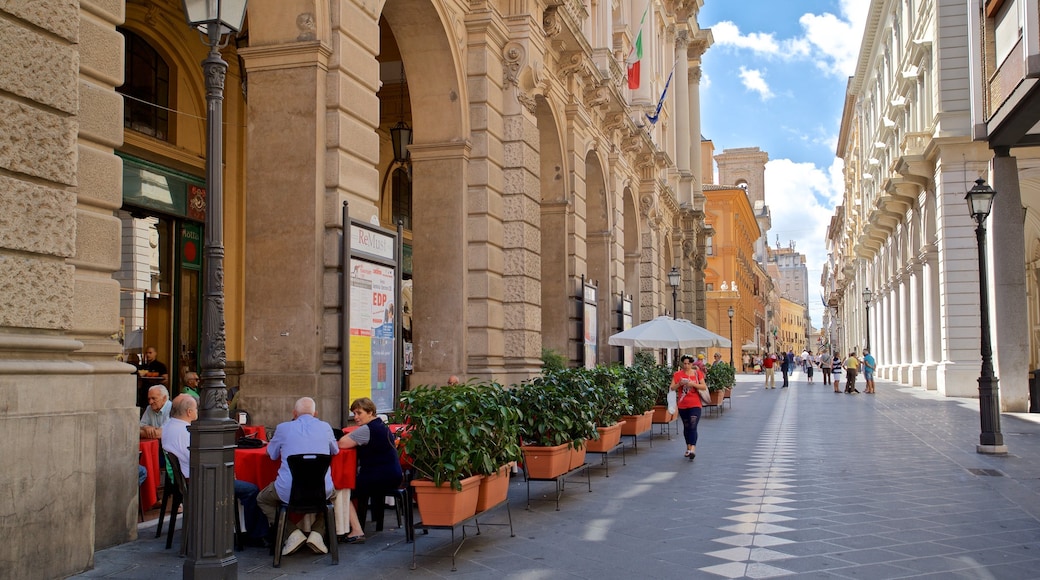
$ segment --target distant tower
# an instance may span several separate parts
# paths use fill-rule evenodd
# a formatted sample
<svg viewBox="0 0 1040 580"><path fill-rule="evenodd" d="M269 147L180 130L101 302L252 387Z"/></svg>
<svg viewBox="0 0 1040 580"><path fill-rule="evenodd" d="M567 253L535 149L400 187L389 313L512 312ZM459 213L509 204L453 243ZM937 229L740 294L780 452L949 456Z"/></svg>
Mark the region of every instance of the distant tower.
<svg viewBox="0 0 1040 580"><path fill-rule="evenodd" d="M765 202L765 191L764 178L765 166L768 161L768 154L757 147L726 149L715 157L719 172L719 184L726 186L738 186L745 190L760 230L760 236L755 245L755 260L765 264L768 244L767 233L771 227L771 217L769 209Z"/></svg>

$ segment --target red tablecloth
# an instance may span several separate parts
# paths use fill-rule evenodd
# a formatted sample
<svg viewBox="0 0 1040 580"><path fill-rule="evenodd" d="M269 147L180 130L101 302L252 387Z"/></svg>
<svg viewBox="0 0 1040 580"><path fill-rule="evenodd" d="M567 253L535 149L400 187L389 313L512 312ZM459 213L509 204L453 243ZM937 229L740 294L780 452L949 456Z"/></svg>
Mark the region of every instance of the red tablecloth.
<svg viewBox="0 0 1040 580"><path fill-rule="evenodd" d="M236 479L253 483L262 490L276 479L280 465L280 461L273 460L268 456L266 447L249 449L238 448L235 452L235 473ZM331 465L333 482L335 489L354 489L356 479L356 451L352 449L341 449L337 455L332 456Z"/></svg>
<svg viewBox="0 0 1040 580"><path fill-rule="evenodd" d="M147 477L140 489L140 500L142 509L146 511L152 508L158 500L157 489L161 480L159 462L159 439L142 439L139 443L139 464L145 467L147 471Z"/></svg>
<svg viewBox="0 0 1040 580"><path fill-rule="evenodd" d="M252 436L263 441L267 441L266 431L263 425L254 426L246 425L241 425L240 427L243 431L243 436Z"/></svg>

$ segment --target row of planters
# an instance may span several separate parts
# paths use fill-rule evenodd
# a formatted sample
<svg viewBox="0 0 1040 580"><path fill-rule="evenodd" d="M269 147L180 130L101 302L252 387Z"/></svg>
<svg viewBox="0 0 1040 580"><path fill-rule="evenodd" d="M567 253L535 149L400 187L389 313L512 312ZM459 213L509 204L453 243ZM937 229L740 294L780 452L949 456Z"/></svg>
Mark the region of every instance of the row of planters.
<svg viewBox="0 0 1040 580"><path fill-rule="evenodd" d="M510 467L516 461L524 461L529 478L550 480L584 464L586 451L602 452L614 449L622 435L638 435L652 428L656 406L663 410L672 371L655 363L651 356L639 356L632 367L611 366L586 369L546 368L541 376L508 389L497 383L471 383L440 387L422 387L402 393L397 421L411 425L403 445L417 478L413 483L423 523L434 526L452 526L507 499ZM454 501L455 508L434 507L434 497Z"/></svg>

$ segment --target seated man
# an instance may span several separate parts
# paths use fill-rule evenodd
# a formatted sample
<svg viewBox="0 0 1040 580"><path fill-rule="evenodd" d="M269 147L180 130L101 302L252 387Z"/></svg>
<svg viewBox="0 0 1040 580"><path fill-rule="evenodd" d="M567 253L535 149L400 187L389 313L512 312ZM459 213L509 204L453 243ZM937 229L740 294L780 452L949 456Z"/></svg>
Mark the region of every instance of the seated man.
<svg viewBox="0 0 1040 580"><path fill-rule="evenodd" d="M140 438L145 439L151 439L162 438L162 429L169 420L171 412L171 403L169 399L169 393L164 385L155 385L148 389L148 406L140 420Z"/></svg>
<svg viewBox="0 0 1040 580"><path fill-rule="evenodd" d="M193 396L197 399L199 399L200 380L199 376L196 372L190 371L184 374L184 385L181 389L181 394L188 394Z"/></svg>
<svg viewBox="0 0 1040 580"><path fill-rule="evenodd" d="M292 476L287 459L291 455L308 454L337 455L340 450L331 426L317 418L315 401L307 396L296 401L293 412L293 420L279 424L267 448L268 455L275 460L282 460L276 480L261 491L258 497L258 502L269 523L273 526L278 505L289 500L292 486ZM305 541L315 553L327 553L327 548L319 531L325 527L324 514L317 514L309 534L305 534L287 517L285 527L292 530L282 549L282 555L294 553ZM331 497L335 491L332 481L330 468L325 475L325 485L326 497Z"/></svg>
<svg viewBox="0 0 1040 580"><path fill-rule="evenodd" d="M198 401L189 394L183 394L176 397L173 401L170 420L163 431L161 440L164 450L178 459L185 481L190 480L190 460L189 449L190 435L187 429L191 421L198 419ZM234 480L234 494L241 504L244 512L249 545L254 546L266 547L269 527L266 519L257 504L258 487L252 483Z"/></svg>

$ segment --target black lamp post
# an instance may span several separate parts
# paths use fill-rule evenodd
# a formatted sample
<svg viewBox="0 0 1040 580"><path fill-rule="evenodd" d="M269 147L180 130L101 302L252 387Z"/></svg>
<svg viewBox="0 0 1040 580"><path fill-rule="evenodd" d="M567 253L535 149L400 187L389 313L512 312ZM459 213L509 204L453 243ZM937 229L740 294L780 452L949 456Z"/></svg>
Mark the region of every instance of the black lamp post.
<svg viewBox="0 0 1040 580"><path fill-rule="evenodd" d="M734 363L733 344L733 318L735 313L734 309L731 305L727 311L729 319L729 337L731 342L730 349L730 354L729 363L732 367Z"/></svg>
<svg viewBox="0 0 1040 580"><path fill-rule="evenodd" d="M223 271L223 155L222 108L224 84L227 67L219 52L230 38L221 39L240 30L245 16L247 0L182 0L188 26L199 29L210 52L202 63L206 89L207 111L206 177L207 189L207 205L205 221L204 259L205 263L200 351L201 405L198 419L189 426L190 440L189 446L191 482L186 503L187 514L185 518L187 557L183 565L183 578L237 578L237 559L233 552L234 509L233 492L235 435L238 424L229 418L224 368L226 364Z"/></svg>
<svg viewBox="0 0 1040 580"><path fill-rule="evenodd" d="M866 345L864 350L868 350L871 348L870 327L870 317L869 313L870 305L873 295L872 291L868 287L863 290L862 295L866 308Z"/></svg>
<svg viewBox="0 0 1040 580"><path fill-rule="evenodd" d="M982 367L979 382L980 417L981 425L980 442L976 449L979 453L1002 454L1008 453L1003 441L1000 424L998 385L998 379L994 374L990 333L989 306L985 222L992 209L993 199L996 193L983 179L979 178L966 196L971 216L977 222L976 233L979 262Z"/></svg>
<svg viewBox="0 0 1040 580"><path fill-rule="evenodd" d="M677 267L673 267L667 274L669 283L672 289L673 305L673 319L677 319L677 290L681 281L681 275Z"/></svg>

